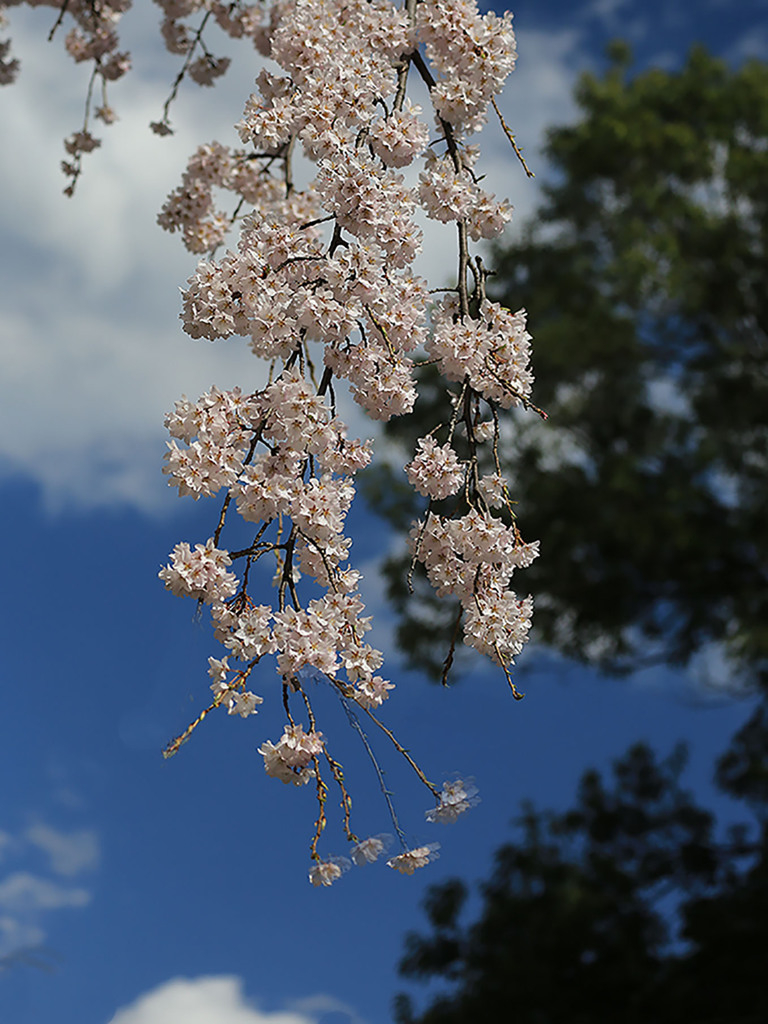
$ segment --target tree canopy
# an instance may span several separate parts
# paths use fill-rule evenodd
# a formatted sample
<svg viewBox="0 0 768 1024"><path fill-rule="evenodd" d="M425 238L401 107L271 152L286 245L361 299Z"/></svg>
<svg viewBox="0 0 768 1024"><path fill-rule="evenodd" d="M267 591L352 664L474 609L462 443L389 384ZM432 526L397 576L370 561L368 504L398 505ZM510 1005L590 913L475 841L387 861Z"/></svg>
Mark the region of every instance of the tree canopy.
<svg viewBox="0 0 768 1024"><path fill-rule="evenodd" d="M550 133L547 152L556 169L538 217L521 242L498 252L500 271L488 287L512 306L524 293L536 334L537 403L550 414L546 428L522 419L504 438L498 453L514 484L524 531L546 539L546 554L529 569L539 639L568 655L619 672L655 661L687 666L698 654L724 653L732 682L765 688L768 677L766 616L768 396L765 287L768 177L768 66L753 61L736 70L696 48L679 71L653 69L632 76L628 48L615 45L605 74L583 76L576 90L581 120ZM646 746L636 746L615 764L611 780L588 771L571 810L555 815L526 806L513 840L499 849L475 920L467 921L468 886L457 878L431 888L425 902L428 934L409 933L400 971L411 980L442 982L442 990L420 1014L405 994L396 1003L400 1024L444 1024L508 1018L526 1024L698 1021L707 1024L755 1024L768 1018L764 955L768 946L768 712L764 700L718 762L716 780L720 792L746 802L751 815L726 829L681 786L684 749L661 761ZM440 621L415 577L417 604L393 584L391 590L402 611L402 637L415 660L443 672L432 643L449 618ZM444 400L434 377L421 406L433 416ZM389 428L399 443L411 444L407 423ZM393 518L406 511L399 494L384 506Z"/></svg>
<svg viewBox="0 0 768 1024"><path fill-rule="evenodd" d="M749 761L754 724L742 732L718 767L719 788L748 800L757 817L724 831L711 813L698 805L679 783L686 752L681 748L659 761L646 746L637 745L615 764L610 781L591 771L582 778L574 808L562 814L543 813L528 807L518 824L518 838L498 849L492 876L481 886L483 905L477 920L467 924L462 913L469 893L465 884L455 879L430 888L425 903L430 935L408 934L400 972L419 981L439 978L450 988L416 1016L409 996L398 996L395 1013L400 1024L461 1024L483 1020L513 1019L524 1024L594 1024L619 1020L631 1024L691 1021L726 1024L757 1024L768 1016L768 990L765 985L765 952L768 947L768 877L765 775Z"/></svg>
<svg viewBox="0 0 768 1024"><path fill-rule="evenodd" d="M686 665L698 654L716 649L725 654L732 683L753 684L768 679L768 476L768 392L765 277L768 222L768 66L753 60L736 70L697 47L680 70L632 72L629 48L617 42L605 74L582 76L576 89L580 120L549 132L546 155L554 170L537 217L520 240L495 253L498 273L488 281L488 293L513 308L525 303L535 335L536 404L549 414L546 425L527 414L501 436L500 459L511 480L524 535L544 538L541 556L527 572L525 586L536 596L535 637L569 656L621 673L655 662ZM416 572L412 597L403 585L402 556L389 561L389 591L401 613L400 639L414 661L440 677L446 640L455 625L455 609L440 610ZM386 425L391 437L410 450L424 423L450 419L446 396L431 366L426 366L414 417ZM368 478L369 492L389 518L397 523L413 515L413 502L392 467Z"/></svg>

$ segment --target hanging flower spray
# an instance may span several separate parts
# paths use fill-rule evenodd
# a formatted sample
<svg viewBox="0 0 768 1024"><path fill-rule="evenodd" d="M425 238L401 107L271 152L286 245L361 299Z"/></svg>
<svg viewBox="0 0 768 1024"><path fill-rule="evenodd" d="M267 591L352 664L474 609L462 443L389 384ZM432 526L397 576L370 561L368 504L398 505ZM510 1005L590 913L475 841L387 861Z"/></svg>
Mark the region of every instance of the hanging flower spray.
<svg viewBox="0 0 768 1024"><path fill-rule="evenodd" d="M382 733L435 798L428 821L451 822L478 800L472 781L456 779L438 790L378 715L395 686L384 674L384 655L365 640L369 628L344 522L355 494L354 478L373 458L373 442L350 438L336 404L340 381L367 415L377 422L411 413L418 394L414 367L430 361L441 373L451 400L451 417L420 438L404 475L429 504L410 534L413 564L421 563L438 595L458 599L464 642L495 661L518 699L510 668L529 635L533 601L512 591L512 576L538 556L538 543L524 543L498 456L501 416L514 405L533 409L525 311L510 312L486 297L487 270L474 247L502 232L512 208L481 188L478 149L469 142L493 110L526 171L530 174L495 101L517 58L511 15L480 14L473 0L287 0L254 5L164 0L163 39L185 62L154 131L170 134L169 106L185 76L205 86L226 70L227 60L213 57L203 39L210 19L231 35L249 37L273 70L262 69L237 126L240 148L213 143L199 147L157 219L164 230L180 232L187 250L205 256L183 292L182 326L192 338L242 337L269 369L267 385L256 391L210 389L195 402L182 398L165 422L171 438L164 471L181 496L221 498L220 512L206 543L178 543L159 576L171 592L209 606L216 638L227 654L209 659L212 702L164 751L169 758L215 708L249 719L265 700L281 699L286 719L283 735L260 744L266 774L290 786L315 786L319 810L310 844L312 884L329 886L352 865L367 865L390 850L391 836L357 836L346 779L315 716L308 683L321 680L335 692L374 765L402 849L387 864L405 875L435 859L438 843L410 847L401 828L368 734ZM98 145L87 126L90 113L107 123L115 119L106 99L91 111L92 87L118 77L131 63L118 49L115 25L129 2L73 2L53 5L77 21L65 44L75 59L94 62L84 126L65 143L71 158L63 164L70 194L81 171L81 155ZM456 245L456 284L436 291L412 269L423 244L416 213L440 223ZM350 859L319 853L330 786L337 786ZM247 545L227 547L233 520L251 527ZM216 209L213 192L231 194L231 211ZM294 170L300 160L313 176L300 188ZM496 472L480 474L482 450L488 451ZM262 569L267 560L274 574L271 600ZM426 99L427 112L410 98L415 86ZM235 232L236 249L216 253ZM3 49L6 80L16 71ZM199 14L196 30L183 20Z"/></svg>

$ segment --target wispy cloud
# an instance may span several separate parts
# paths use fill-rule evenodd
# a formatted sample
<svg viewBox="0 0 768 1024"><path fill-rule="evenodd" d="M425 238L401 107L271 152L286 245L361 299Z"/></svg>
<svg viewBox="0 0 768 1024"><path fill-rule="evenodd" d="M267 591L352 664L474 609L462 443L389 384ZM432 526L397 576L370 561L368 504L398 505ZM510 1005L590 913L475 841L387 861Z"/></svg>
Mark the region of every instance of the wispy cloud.
<svg viewBox="0 0 768 1024"><path fill-rule="evenodd" d="M61 830L39 821L18 833L0 832L0 845L5 851L8 868L5 874L0 876L0 958L39 946L46 938L46 926L53 913L86 907L92 900L92 890L74 882L77 876L99 865L100 847L98 835L93 829ZM41 869L37 869L41 851L45 855L46 865Z"/></svg>
<svg viewBox="0 0 768 1024"><path fill-rule="evenodd" d="M755 58L762 60L768 59L768 28L762 25L751 28L749 31L743 33L727 51L725 56L728 61L735 65L739 65L748 59Z"/></svg>
<svg viewBox="0 0 768 1024"><path fill-rule="evenodd" d="M41 849L49 856L51 868L56 874L68 877L75 875L84 870L97 867L100 857L100 846L98 836L94 830L86 829L70 832L63 832L41 823L29 827L25 833L26 839L33 845Z"/></svg>
<svg viewBox="0 0 768 1024"><path fill-rule="evenodd" d="M324 994L319 994L290 1002L289 1009L294 1011L319 1017L318 1024L326 1024L326 1015L333 1014L334 1024L365 1024L364 1018L360 1017L352 1007L335 997Z"/></svg>
<svg viewBox="0 0 768 1024"><path fill-rule="evenodd" d="M81 907L90 902L91 894L85 889L68 887L26 872L15 872L0 881L0 908L13 912L23 912L61 909L65 907Z"/></svg>

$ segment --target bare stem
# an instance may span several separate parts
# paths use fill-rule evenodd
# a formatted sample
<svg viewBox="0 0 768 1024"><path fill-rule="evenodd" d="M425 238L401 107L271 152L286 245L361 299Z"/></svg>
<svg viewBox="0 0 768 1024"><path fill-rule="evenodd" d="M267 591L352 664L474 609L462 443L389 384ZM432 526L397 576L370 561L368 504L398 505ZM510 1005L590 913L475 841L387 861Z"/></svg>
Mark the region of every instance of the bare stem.
<svg viewBox="0 0 768 1024"><path fill-rule="evenodd" d="M358 705L374 723L388 738L398 752L405 758L420 780L430 791L439 800L440 794L437 788L429 781L424 773L414 760L408 751L400 743L391 731L381 722L377 719L369 709Z"/></svg>
<svg viewBox="0 0 768 1024"><path fill-rule="evenodd" d="M376 758L366 734L361 725L355 713L350 706L349 702L340 694L341 701L351 725L359 735L368 755L378 779L380 789L385 800L393 827L403 849L408 849L406 834L399 823L392 799L392 793L387 787L385 780L385 775Z"/></svg>
<svg viewBox="0 0 768 1024"><path fill-rule="evenodd" d="M327 818L325 812L325 804L327 800L328 793L328 789L322 778L320 771L320 764L317 755L312 755L316 776L316 788L318 804L318 816L315 823L315 831L310 846L310 855L313 861L318 861L321 859L317 851L317 845L322 834L327 824Z"/></svg>
<svg viewBox="0 0 768 1024"><path fill-rule="evenodd" d="M521 163L526 174L530 179L536 175L529 169L522 152L518 146L511 130L505 120L494 97L492 100L492 104L496 112L503 130L513 147L515 153Z"/></svg>

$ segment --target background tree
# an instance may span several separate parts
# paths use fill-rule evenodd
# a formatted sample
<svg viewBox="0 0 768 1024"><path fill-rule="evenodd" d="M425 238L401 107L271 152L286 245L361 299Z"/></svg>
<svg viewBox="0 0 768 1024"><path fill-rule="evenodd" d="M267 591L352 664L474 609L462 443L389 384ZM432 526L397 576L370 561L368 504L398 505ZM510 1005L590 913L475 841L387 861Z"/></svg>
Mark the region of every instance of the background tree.
<svg viewBox="0 0 768 1024"><path fill-rule="evenodd" d="M437 996L423 1013L414 1015L411 999L403 994L396 1001L396 1015L401 1024L456 1024L495 1019L514 1019L522 1024L608 1022L713 1022L755 1024L768 1016L768 992L764 984L765 951L768 946L768 865L766 850L764 773L755 770L749 752L753 737L749 727L736 738L730 754L719 763L719 788L749 800L757 817L722 834L711 813L698 806L680 785L679 776L685 759L683 747L661 762L645 746L636 746L615 764L611 782L590 771L582 778L575 806L564 814L540 813L528 807L518 824L519 838L497 850L494 873L482 886L483 906L477 920L468 925L461 920L468 888L456 878L431 888L424 904L432 932L427 936L409 933L400 972L419 981L438 978L452 984L448 994Z"/></svg>
<svg viewBox="0 0 768 1024"><path fill-rule="evenodd" d="M499 274L488 282L489 294L513 308L526 303L535 338L536 401L550 416L545 425L527 413L503 439L500 458L512 481L525 537L545 537L546 553L526 574L525 589L536 595L535 631L538 639L572 657L618 673L660 661L681 666L714 645L726 655L734 685L768 680L768 543L766 455L768 448L768 390L765 287L768 187L768 66L755 60L736 70L697 48L678 72L654 69L632 76L628 47L615 43L603 76L583 75L575 92L582 119L550 132L546 154L555 168L537 218L521 241L496 254ZM388 565L389 591L401 613L400 639L413 661L439 677L456 610L440 609L417 572L413 598L403 585L405 554ZM387 424L389 435L410 452L424 422L448 420L445 395L427 366L414 418ZM394 466L368 478L369 492L392 521L402 524L415 512Z"/></svg>
<svg viewBox="0 0 768 1024"><path fill-rule="evenodd" d="M767 550L765 455L768 441L765 290L768 135L768 67L755 61L735 71L698 49L678 73L652 70L630 78L628 50L617 44L605 75L582 77L576 94L583 119L551 133L547 152L557 171L537 221L520 244L507 249L493 289L512 304L525 292L536 332L537 402L551 414L545 429L523 420L500 452L514 482L526 534L546 537L547 554L530 569L540 638L566 654L620 673L654 661L683 665L715 645L726 655L733 682L766 687L768 647L765 623ZM431 889L425 904L431 933L408 935L401 971L408 978L447 982L447 990L418 1015L405 995L396 1004L400 1022L444 1024L511 1017L524 1022L681 1021L757 1023L768 1016L764 977L768 900L766 810L768 806L768 713L762 704L717 764L719 790L746 802L753 816L727 831L680 786L683 750L660 762L647 747L634 747L615 765L612 781L587 772L572 810L559 815L526 808L514 841L500 848L475 922L464 920L468 886L455 879ZM441 626L431 606L417 618L413 602L392 586L403 613L402 637L415 660L442 671L429 646ZM438 407L443 398L435 385L425 400ZM389 515L403 510L392 500Z"/></svg>

